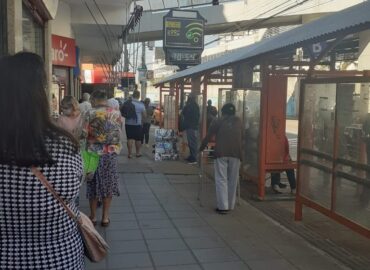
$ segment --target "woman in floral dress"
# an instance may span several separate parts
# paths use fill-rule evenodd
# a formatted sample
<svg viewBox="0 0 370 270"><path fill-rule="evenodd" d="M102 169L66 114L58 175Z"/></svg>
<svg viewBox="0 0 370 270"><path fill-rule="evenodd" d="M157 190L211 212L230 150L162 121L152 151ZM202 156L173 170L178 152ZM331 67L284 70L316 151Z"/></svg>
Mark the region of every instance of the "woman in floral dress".
<svg viewBox="0 0 370 270"><path fill-rule="evenodd" d="M100 157L98 168L91 180L87 180L87 197L90 203L90 218L95 225L96 223L96 210L98 201L103 201L103 210L101 224L103 226L108 226L110 222L109 215L109 209L113 196L119 196L120 194L118 183L117 162L117 157L121 150L121 133L122 119L119 111L117 111L107 106L107 97L104 91L99 90L92 93L92 101L93 109L88 112L88 127L87 150L93 152L98 153Z"/></svg>

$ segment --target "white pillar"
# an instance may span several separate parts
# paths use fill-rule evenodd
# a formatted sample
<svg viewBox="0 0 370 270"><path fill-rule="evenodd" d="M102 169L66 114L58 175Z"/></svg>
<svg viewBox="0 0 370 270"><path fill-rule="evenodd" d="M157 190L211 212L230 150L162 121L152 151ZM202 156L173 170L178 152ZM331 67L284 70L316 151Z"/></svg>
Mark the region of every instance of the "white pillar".
<svg viewBox="0 0 370 270"><path fill-rule="evenodd" d="M359 53L358 66L358 70L370 70L370 30L365 31L361 32L360 31L359 40Z"/></svg>

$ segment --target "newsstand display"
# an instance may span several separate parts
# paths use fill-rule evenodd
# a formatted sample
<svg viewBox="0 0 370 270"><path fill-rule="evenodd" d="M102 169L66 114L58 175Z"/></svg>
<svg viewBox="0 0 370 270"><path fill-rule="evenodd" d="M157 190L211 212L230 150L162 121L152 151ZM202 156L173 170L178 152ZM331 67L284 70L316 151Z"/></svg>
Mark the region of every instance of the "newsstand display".
<svg viewBox="0 0 370 270"><path fill-rule="evenodd" d="M175 130L171 129L160 129L160 128L155 130L155 138L154 153L154 157L155 161L172 160L177 160L179 157L179 155L177 147L177 138Z"/></svg>

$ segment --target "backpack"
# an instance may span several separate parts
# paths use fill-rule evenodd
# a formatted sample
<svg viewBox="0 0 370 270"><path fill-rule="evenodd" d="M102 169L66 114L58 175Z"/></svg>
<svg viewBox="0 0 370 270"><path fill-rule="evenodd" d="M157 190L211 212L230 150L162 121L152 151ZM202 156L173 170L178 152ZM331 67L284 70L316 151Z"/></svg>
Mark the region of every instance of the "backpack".
<svg viewBox="0 0 370 270"><path fill-rule="evenodd" d="M120 109L120 111L123 117L127 119L132 119L137 120L137 117L135 105L133 104L132 100L128 100L124 102Z"/></svg>

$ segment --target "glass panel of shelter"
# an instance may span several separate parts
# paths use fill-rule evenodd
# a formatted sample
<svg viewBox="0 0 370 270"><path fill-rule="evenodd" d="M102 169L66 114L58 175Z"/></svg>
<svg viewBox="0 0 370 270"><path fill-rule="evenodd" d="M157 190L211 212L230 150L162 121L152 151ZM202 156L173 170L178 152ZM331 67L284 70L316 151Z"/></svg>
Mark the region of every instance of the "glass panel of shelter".
<svg viewBox="0 0 370 270"><path fill-rule="evenodd" d="M259 164L259 141L260 119L260 99L261 95L259 90L238 89L220 88L219 91L218 105L219 109L219 116L221 116L221 107L227 103L232 103L236 108L236 115L243 121L244 137L243 139L244 143L244 155L243 171L248 175L256 177L258 176Z"/></svg>
<svg viewBox="0 0 370 270"><path fill-rule="evenodd" d="M248 175L258 177L259 165L259 157L260 147L259 143L260 127L260 106L261 92L257 90L246 90L244 93L244 116L243 120L244 124L244 154L243 171Z"/></svg>
<svg viewBox="0 0 370 270"><path fill-rule="evenodd" d="M164 121L163 125L165 129L176 129L176 111L175 113L176 107L176 99L174 95L165 95L164 98L163 111L164 109Z"/></svg>
<svg viewBox="0 0 370 270"><path fill-rule="evenodd" d="M304 100L301 118L300 140L300 191L303 196L309 199L366 228L370 228L370 211L369 207L370 199L370 108L369 100L370 92L370 82L357 82L351 83L339 83L305 84L303 95ZM330 193L333 184L335 193ZM335 178L332 173L334 164ZM333 206L330 200L333 199Z"/></svg>
<svg viewBox="0 0 370 270"><path fill-rule="evenodd" d="M338 159L337 159L335 188L336 192L335 201L335 211L339 214L367 228L370 228L370 211L369 207L370 195L370 108L369 100L370 88L370 83L345 83L337 85L337 100L338 148Z"/></svg>
<svg viewBox="0 0 370 270"><path fill-rule="evenodd" d="M301 118L300 143L300 173L299 177L300 181L300 191L302 195L328 208L331 208L331 189L333 153L335 113L336 84L305 84L303 94L303 105Z"/></svg>

